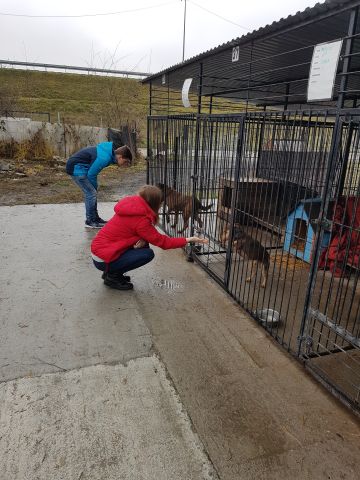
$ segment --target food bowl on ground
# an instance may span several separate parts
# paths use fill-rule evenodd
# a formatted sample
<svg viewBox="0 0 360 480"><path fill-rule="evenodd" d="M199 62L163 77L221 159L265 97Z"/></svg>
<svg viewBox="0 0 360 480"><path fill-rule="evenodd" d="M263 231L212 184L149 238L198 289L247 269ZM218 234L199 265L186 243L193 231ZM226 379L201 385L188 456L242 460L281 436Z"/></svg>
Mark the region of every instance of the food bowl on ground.
<svg viewBox="0 0 360 480"><path fill-rule="evenodd" d="M258 319L265 325L277 325L280 321L280 314L276 310L270 309L261 309L263 310L259 310L255 311L255 314Z"/></svg>

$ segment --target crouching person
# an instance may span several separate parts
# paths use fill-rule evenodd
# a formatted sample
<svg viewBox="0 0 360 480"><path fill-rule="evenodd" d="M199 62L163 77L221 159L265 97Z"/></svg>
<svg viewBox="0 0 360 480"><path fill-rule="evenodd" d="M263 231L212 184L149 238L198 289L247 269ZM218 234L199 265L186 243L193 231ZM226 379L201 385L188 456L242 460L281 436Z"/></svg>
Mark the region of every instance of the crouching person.
<svg viewBox="0 0 360 480"><path fill-rule="evenodd" d="M149 244L157 246L163 249L172 249L181 248L190 242L204 244L208 241L197 237L184 238L173 238L159 233L155 227L158 220L159 211L162 201L162 193L160 189L154 186L146 185L140 189L137 195L126 197L118 202L114 209L115 214L98 233L92 242L91 247L92 258L96 268L104 272L102 277L106 286L120 290L129 290L133 288L130 277L125 275L129 271L136 269L150 262L154 257L154 253Z"/></svg>

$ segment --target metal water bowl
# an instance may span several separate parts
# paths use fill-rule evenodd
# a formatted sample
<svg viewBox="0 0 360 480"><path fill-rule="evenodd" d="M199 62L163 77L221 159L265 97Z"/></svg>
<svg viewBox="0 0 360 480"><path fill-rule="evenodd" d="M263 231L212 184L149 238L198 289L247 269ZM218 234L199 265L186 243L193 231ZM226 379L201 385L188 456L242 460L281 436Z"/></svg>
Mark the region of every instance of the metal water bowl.
<svg viewBox="0 0 360 480"><path fill-rule="evenodd" d="M265 325L277 325L280 321L280 313L275 310L271 309L261 309L263 310L258 310L255 312L258 319Z"/></svg>

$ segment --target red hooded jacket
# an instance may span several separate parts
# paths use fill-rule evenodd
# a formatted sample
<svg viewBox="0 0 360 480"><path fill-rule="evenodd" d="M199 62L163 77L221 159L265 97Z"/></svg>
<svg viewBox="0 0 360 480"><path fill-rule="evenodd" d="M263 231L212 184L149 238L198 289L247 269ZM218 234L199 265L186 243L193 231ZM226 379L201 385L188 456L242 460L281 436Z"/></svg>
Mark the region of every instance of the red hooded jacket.
<svg viewBox="0 0 360 480"><path fill-rule="evenodd" d="M119 201L114 208L115 214L98 233L93 240L91 246L91 250L92 254L101 259L106 263L110 263L119 257L127 250L135 245L138 240L142 239L153 245L157 246L163 249L171 249L180 248L186 245L186 238L172 238L159 233L154 225L156 221L156 215L144 199L139 196L129 196Z"/></svg>

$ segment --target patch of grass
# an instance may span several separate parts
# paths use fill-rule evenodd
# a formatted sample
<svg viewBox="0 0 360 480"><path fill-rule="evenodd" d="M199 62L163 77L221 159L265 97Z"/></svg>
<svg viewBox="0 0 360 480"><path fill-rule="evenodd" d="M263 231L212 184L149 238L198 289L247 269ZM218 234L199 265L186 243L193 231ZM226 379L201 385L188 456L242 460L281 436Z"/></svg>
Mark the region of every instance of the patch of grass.
<svg viewBox="0 0 360 480"><path fill-rule="evenodd" d="M139 127L140 132L145 133L146 123L146 117L148 110L148 87L141 84L139 80L91 75L70 74L50 72L43 72L9 69L0 69L0 84L10 88L17 93L16 110L22 110L30 112L49 112L51 116L51 121L56 123L59 111L61 118L70 123L98 126L107 126L120 127L111 123L114 119L114 106L116 103L116 113L117 121L125 123L136 123Z"/></svg>
<svg viewBox="0 0 360 480"><path fill-rule="evenodd" d="M126 169L122 169L120 170L120 174L121 176L126 175L130 175L130 176L137 173L146 171L147 164L146 163L145 158L141 157L130 167L126 167ZM103 178L113 177L119 173L119 169L120 168L115 165L111 165L111 166L105 169L101 172L101 175L105 177Z"/></svg>

